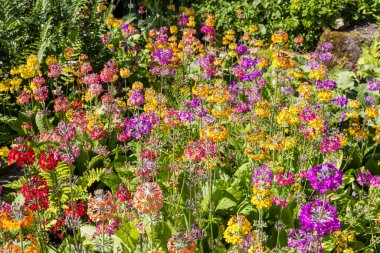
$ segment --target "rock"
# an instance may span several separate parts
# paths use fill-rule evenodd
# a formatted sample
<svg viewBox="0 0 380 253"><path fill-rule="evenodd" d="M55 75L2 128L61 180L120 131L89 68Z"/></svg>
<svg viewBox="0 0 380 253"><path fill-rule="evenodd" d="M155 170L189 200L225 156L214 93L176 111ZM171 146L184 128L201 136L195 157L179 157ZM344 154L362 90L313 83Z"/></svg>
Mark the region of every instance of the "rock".
<svg viewBox="0 0 380 253"><path fill-rule="evenodd" d="M380 27L378 24L364 23L355 25L351 28L344 31L333 31L326 29L322 34L319 41L317 49L319 49L323 42L329 42L333 44L334 48L332 52L334 55L334 61L328 65L332 67L336 65L341 65L351 70L355 70L357 66L357 62L363 53L361 48L363 44L370 45L373 41L377 33L380 35Z"/></svg>
<svg viewBox="0 0 380 253"><path fill-rule="evenodd" d="M336 30L337 30L341 29L345 27L344 19L343 18L339 18L335 20L335 25L332 27Z"/></svg>

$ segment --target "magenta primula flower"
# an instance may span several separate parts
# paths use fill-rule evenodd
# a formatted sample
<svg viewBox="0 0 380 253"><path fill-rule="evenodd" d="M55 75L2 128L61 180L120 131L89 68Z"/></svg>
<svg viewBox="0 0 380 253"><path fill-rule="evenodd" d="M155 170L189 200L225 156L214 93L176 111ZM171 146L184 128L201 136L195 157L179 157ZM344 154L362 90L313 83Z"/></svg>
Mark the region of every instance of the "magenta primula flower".
<svg viewBox="0 0 380 253"><path fill-rule="evenodd" d="M379 80L374 79L370 80L367 84L366 88L370 91L376 91L380 89L380 82L378 81Z"/></svg>
<svg viewBox="0 0 380 253"><path fill-rule="evenodd" d="M330 134L328 135L323 137L322 140L321 147L322 153L330 153L335 152L339 150L341 146L340 142L340 138L336 135Z"/></svg>
<svg viewBox="0 0 380 253"><path fill-rule="evenodd" d="M155 62L159 63L159 65L164 66L170 64L170 62L173 57L173 53L171 49L167 49L159 48L161 49L157 49L153 54L153 58Z"/></svg>
<svg viewBox="0 0 380 253"><path fill-rule="evenodd" d="M316 252L316 246L319 245L317 253L322 253L323 251L322 244L321 246L322 239L320 236L316 236L314 235L310 232L305 231L301 229L293 229L289 232L288 237L288 248L290 249L294 248L298 251L296 252L305 253Z"/></svg>
<svg viewBox="0 0 380 253"><path fill-rule="evenodd" d="M262 164L260 168L255 168L253 169L252 178L252 184L263 183L268 183L271 185L273 184L274 178L272 170L270 168L269 169L267 164Z"/></svg>
<svg viewBox="0 0 380 253"><path fill-rule="evenodd" d="M325 236L340 229L341 223L338 218L338 214L335 206L330 205L329 203L325 203L321 201L315 201L314 203L310 202L302 206L298 217L301 226L304 230L312 232L312 231L316 232L320 236Z"/></svg>
<svg viewBox="0 0 380 253"><path fill-rule="evenodd" d="M325 163L323 164L314 166L307 174L306 177L310 181L311 187L321 193L328 191L328 190L333 191L339 188L340 185L342 184L343 172L339 170L331 163Z"/></svg>

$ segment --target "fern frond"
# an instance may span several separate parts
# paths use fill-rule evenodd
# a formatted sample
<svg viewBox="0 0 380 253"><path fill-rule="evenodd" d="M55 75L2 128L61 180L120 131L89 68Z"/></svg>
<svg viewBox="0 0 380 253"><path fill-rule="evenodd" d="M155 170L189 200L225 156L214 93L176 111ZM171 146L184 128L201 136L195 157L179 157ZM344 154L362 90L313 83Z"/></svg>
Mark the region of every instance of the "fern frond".
<svg viewBox="0 0 380 253"><path fill-rule="evenodd" d="M93 169L85 171L80 179L79 178L78 185L79 185L85 189L90 186L95 182L97 181L101 181L101 179L106 169L104 168L95 168L97 169Z"/></svg>
<svg viewBox="0 0 380 253"><path fill-rule="evenodd" d="M12 190L17 190L21 188L23 184L27 181L26 178L22 177L20 179L13 181L12 182L8 184L4 184L3 186L7 188L14 189Z"/></svg>

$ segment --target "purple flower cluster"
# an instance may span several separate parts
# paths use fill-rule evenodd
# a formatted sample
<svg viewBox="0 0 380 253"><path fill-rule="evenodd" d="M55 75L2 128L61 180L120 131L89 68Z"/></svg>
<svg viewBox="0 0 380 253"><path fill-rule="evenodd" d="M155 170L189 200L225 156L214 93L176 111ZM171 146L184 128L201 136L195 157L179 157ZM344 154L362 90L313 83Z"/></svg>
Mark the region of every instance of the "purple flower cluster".
<svg viewBox="0 0 380 253"><path fill-rule="evenodd" d="M199 99L194 95L193 94L193 99L189 102L184 103L187 104L185 105L193 109L198 108L200 105L202 100L200 97Z"/></svg>
<svg viewBox="0 0 380 253"><path fill-rule="evenodd" d="M116 219L107 222L102 225L102 222L97 222L96 225L96 229L95 236L98 236L102 234L103 228L104 230L104 234L110 236L112 236L115 232L116 230L120 229L120 220L116 218Z"/></svg>
<svg viewBox="0 0 380 253"><path fill-rule="evenodd" d="M339 97L332 99L332 101L331 102L336 104L341 107L342 107L348 104L348 99L345 97Z"/></svg>
<svg viewBox="0 0 380 253"><path fill-rule="evenodd" d="M314 203L310 202L302 206L298 218L300 221L301 228L304 230L317 232L318 236L325 236L332 232L339 230L341 226L341 223L338 218L338 214L335 206L330 205L329 203L325 203L321 201L315 201Z"/></svg>
<svg viewBox="0 0 380 253"><path fill-rule="evenodd" d="M373 105L375 104L375 98L374 98L371 96L367 96L366 95L365 100L368 104L372 106Z"/></svg>
<svg viewBox="0 0 380 253"><path fill-rule="evenodd" d="M128 102L133 106L137 107L143 105L145 102L145 98L143 93L141 89L135 89L130 91Z"/></svg>
<svg viewBox="0 0 380 253"><path fill-rule="evenodd" d="M267 164L262 164L260 168L255 168L253 169L252 178L252 184L263 183L268 183L272 185L274 180L273 172L272 171L268 166Z"/></svg>
<svg viewBox="0 0 380 253"><path fill-rule="evenodd" d="M190 231L190 233L191 237L197 240L202 240L204 237L204 233L203 228L198 228L197 223L193 223L192 227Z"/></svg>
<svg viewBox="0 0 380 253"><path fill-rule="evenodd" d="M171 49L167 49L162 48L158 49L153 53L153 58L155 62L159 63L160 66L164 66L169 65L171 60L173 57L173 53Z"/></svg>
<svg viewBox="0 0 380 253"><path fill-rule="evenodd" d="M328 42L324 42L321 47L322 51L327 52L332 50L333 48L333 47L332 43Z"/></svg>
<svg viewBox="0 0 380 253"><path fill-rule="evenodd" d="M357 178L358 183L362 186L367 185L373 188L380 188L380 175L372 175L370 171L368 170L364 170L366 171L360 172L358 173Z"/></svg>
<svg viewBox="0 0 380 253"><path fill-rule="evenodd" d="M288 247L289 249L294 248L298 251L296 252L305 253L316 252L316 246L319 245L318 249L318 253L322 253L323 249L321 244L322 240L322 238L318 236L314 236L311 232L309 232L299 229L293 229L289 232L288 237Z"/></svg>
<svg viewBox="0 0 380 253"><path fill-rule="evenodd" d="M194 122L195 120L194 113L190 111L185 111L182 110L178 111L178 113L179 119L181 123L188 123L190 124Z"/></svg>
<svg viewBox="0 0 380 253"><path fill-rule="evenodd" d="M184 13L180 13L179 15L179 19L177 24L180 26L186 26L189 21L185 14Z"/></svg>
<svg viewBox="0 0 380 253"><path fill-rule="evenodd" d="M237 45L236 51L239 55L244 54L248 49L249 48L245 45L239 45L238 47Z"/></svg>
<svg viewBox="0 0 380 253"><path fill-rule="evenodd" d="M197 59L197 64L202 70L203 68L203 72L206 79L209 79L215 75L216 75L216 71L217 72L213 64L215 60L214 56L206 55L204 56L198 56Z"/></svg>
<svg viewBox="0 0 380 253"><path fill-rule="evenodd" d="M158 122L158 117L155 113L151 112L153 113L144 113L137 117L127 120L126 119L125 126L124 135L125 135L127 139L133 138L135 139L139 139L144 136L150 135L153 128Z"/></svg>
<svg viewBox="0 0 380 253"><path fill-rule="evenodd" d="M370 80L367 84L367 86L366 86L369 91L376 91L380 89L380 82L378 80L374 79Z"/></svg>
<svg viewBox="0 0 380 253"><path fill-rule="evenodd" d="M54 142L67 142L71 140L75 137L76 133L74 126L70 123L67 123L67 125L64 121L60 121L58 125L56 129L55 129L52 137Z"/></svg>
<svg viewBox="0 0 380 253"><path fill-rule="evenodd" d="M334 57L332 53L328 52L324 53L322 53L318 54L318 58L322 61L329 61L333 60Z"/></svg>
<svg viewBox="0 0 380 253"><path fill-rule="evenodd" d="M62 143L59 147L61 151L54 151L54 155L56 160L64 161L69 164L70 164L74 163L75 159L80 156L80 151L77 145L76 144L68 145L64 143Z"/></svg>
<svg viewBox="0 0 380 253"><path fill-rule="evenodd" d="M295 93L294 87L293 89L291 86L282 86L281 88L281 92L286 96L288 96L294 93Z"/></svg>
<svg viewBox="0 0 380 253"><path fill-rule="evenodd" d="M323 81L317 81L316 83L316 87L319 89L335 89L337 85L337 83L335 81L331 80L327 80Z"/></svg>
<svg viewBox="0 0 380 253"><path fill-rule="evenodd" d="M311 60L313 61L307 61L306 63L306 67L312 70L316 69L320 67L320 63L317 61Z"/></svg>
<svg viewBox="0 0 380 253"><path fill-rule="evenodd" d="M322 153L330 153L335 152L339 150L341 146L339 137L335 135L331 134L324 136L322 139L321 147Z"/></svg>
<svg viewBox="0 0 380 253"><path fill-rule="evenodd" d="M342 184L343 172L339 170L331 163L325 163L323 164L314 166L311 170L309 170L306 176L307 179L310 180L311 187L315 190L321 193L327 192L328 190L333 191L339 188L340 185Z"/></svg>
<svg viewBox="0 0 380 253"><path fill-rule="evenodd" d="M242 57L241 60L241 64L237 65L244 69L249 69L254 67L260 62L259 59L256 58L252 59L251 57L247 56L246 57Z"/></svg>

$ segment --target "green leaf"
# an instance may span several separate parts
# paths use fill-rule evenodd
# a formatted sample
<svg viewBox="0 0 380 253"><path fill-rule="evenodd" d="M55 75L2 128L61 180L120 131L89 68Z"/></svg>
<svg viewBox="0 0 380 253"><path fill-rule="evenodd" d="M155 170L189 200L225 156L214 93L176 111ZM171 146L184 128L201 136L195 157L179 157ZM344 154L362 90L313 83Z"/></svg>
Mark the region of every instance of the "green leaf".
<svg viewBox="0 0 380 253"><path fill-rule="evenodd" d="M235 208L237 205L237 203L233 200L229 198L225 197L219 201L219 202L215 210L218 211L227 211L227 210Z"/></svg>
<svg viewBox="0 0 380 253"><path fill-rule="evenodd" d="M92 240L93 236L96 231L96 227L92 225L81 225L80 229L81 235L85 237L88 240Z"/></svg>
<svg viewBox="0 0 380 253"><path fill-rule="evenodd" d="M47 118L47 116L42 113L37 113L35 119L36 125L39 132L45 132L49 131L50 127L50 123Z"/></svg>

